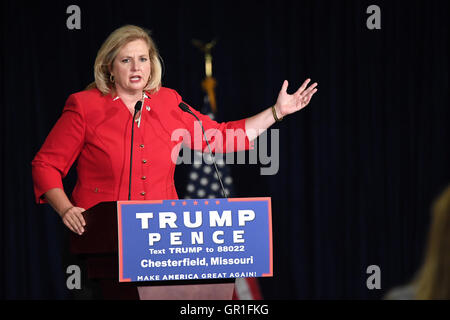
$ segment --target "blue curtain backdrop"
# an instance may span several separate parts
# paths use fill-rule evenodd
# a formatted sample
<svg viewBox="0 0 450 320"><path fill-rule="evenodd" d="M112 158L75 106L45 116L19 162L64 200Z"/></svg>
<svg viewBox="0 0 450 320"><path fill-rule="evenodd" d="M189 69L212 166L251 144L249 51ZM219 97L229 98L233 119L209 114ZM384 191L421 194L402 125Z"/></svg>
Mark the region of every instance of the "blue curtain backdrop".
<svg viewBox="0 0 450 320"><path fill-rule="evenodd" d="M273 127L280 130L280 166L277 176L260 176L260 165L232 165L237 197L271 196L273 205L274 277L260 280L264 297L272 299L364 298L378 299L390 288L408 281L420 265L429 221L429 205L436 194L450 181L449 122L449 6L447 1L180 1L70 1L44 2L1 1L0 121L1 125L0 200L0 297L8 299L70 299L78 296L66 288L66 267L75 261L67 252L67 231L56 214L47 206L34 204L30 163L58 117L69 94L81 90L93 80L93 65L97 50L111 31L125 24L135 24L151 29L164 61L163 85L176 89L190 105L201 107L203 97L199 86L203 75L203 57L189 42L194 38L206 41L218 36L218 44L214 50L214 75L218 82L217 94L220 120L234 120L253 115L274 103L283 80L288 78L291 92L308 76L319 83L319 91L307 108ZM377 264L381 270L381 290L367 290L366 267ZM376 3L381 9L381 30L368 30L366 7ZM75 3L81 8L81 30L68 30L66 8ZM185 188L185 166L176 170L176 183L181 197ZM76 175L72 172L65 182L69 193Z"/></svg>

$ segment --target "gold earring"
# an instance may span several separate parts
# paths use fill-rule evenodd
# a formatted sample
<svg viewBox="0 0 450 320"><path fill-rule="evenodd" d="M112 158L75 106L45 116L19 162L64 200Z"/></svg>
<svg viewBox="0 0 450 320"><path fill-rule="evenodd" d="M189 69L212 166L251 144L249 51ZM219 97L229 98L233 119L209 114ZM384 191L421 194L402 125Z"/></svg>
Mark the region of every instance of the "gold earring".
<svg viewBox="0 0 450 320"><path fill-rule="evenodd" d="M111 73L109 79L111 83L114 83L114 77Z"/></svg>

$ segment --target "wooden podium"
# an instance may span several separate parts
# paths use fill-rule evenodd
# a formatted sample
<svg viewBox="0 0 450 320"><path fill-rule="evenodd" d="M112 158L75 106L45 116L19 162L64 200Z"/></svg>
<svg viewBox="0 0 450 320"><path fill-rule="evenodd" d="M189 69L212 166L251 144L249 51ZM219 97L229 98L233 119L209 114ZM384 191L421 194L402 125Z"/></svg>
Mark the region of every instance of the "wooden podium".
<svg viewBox="0 0 450 320"><path fill-rule="evenodd" d="M70 248L72 253L76 254L80 254L90 259L105 256L115 257L115 259L111 259L111 263L118 264L118 258L117 201L112 201L108 202L101 202L82 213L86 222L85 231L82 236L72 233ZM140 300L231 300L233 295L234 285L235 279L223 279L221 280L196 280L168 281L148 282L136 284ZM115 279L119 284L117 270L117 266L109 266L115 275Z"/></svg>

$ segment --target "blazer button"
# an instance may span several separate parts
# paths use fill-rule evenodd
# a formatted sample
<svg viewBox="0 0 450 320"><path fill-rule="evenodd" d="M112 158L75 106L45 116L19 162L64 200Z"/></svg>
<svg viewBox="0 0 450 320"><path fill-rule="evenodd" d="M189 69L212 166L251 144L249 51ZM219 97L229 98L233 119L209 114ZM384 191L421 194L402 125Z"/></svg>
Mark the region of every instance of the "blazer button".
<svg viewBox="0 0 450 320"><path fill-rule="evenodd" d="M140 144L139 148L140 146L140 148L144 148L144 144Z"/></svg>
<svg viewBox="0 0 450 320"><path fill-rule="evenodd" d="M146 192L145 193L144 191L140 193L142 196L145 196Z"/></svg>
<svg viewBox="0 0 450 320"><path fill-rule="evenodd" d="M142 176L141 178L142 180L146 180L146 176Z"/></svg>
<svg viewBox="0 0 450 320"><path fill-rule="evenodd" d="M144 159L143 158L142 163L146 164L144 163L147 163L147 161L148 160Z"/></svg>

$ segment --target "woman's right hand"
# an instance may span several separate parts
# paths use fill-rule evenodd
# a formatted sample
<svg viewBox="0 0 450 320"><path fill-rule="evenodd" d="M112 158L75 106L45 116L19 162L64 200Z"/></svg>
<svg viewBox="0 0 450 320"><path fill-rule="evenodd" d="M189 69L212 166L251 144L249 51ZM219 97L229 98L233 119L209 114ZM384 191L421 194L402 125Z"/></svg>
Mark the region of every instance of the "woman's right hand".
<svg viewBox="0 0 450 320"><path fill-rule="evenodd" d="M77 234L82 235L84 231L84 227L86 224L85 220L83 217L82 212L87 211L83 208L77 207L73 205L62 188L53 188L49 190L44 194L47 201L60 216L67 227L72 231Z"/></svg>
<svg viewBox="0 0 450 320"><path fill-rule="evenodd" d="M85 210L86 209L82 208L73 206L65 210L61 215L63 221L66 226L72 231L77 234L82 235L84 231L84 227L86 224L85 220L82 214Z"/></svg>

